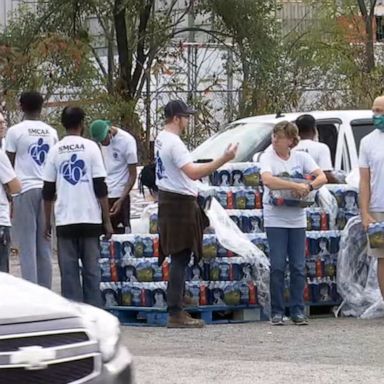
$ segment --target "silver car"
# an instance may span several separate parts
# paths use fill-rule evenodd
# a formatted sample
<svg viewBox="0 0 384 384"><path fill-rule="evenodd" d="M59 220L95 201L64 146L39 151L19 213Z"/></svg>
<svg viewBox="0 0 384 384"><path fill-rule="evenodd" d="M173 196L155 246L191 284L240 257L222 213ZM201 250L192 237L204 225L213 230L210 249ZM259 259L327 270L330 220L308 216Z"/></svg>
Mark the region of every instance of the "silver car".
<svg viewBox="0 0 384 384"><path fill-rule="evenodd" d="M120 342L120 327L117 318L102 310L88 305L71 302L47 289L4 273L0 273L0 384L78 384L82 383L113 384L129 384L133 383L132 370L132 357L128 351Z"/></svg>

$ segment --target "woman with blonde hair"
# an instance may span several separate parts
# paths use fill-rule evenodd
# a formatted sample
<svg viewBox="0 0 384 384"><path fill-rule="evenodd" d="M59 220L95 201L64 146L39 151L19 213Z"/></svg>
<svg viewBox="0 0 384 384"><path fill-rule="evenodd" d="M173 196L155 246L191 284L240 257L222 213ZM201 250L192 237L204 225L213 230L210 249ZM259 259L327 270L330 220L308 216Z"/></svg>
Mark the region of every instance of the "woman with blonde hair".
<svg viewBox="0 0 384 384"><path fill-rule="evenodd" d="M305 209L297 206L274 205L271 196L271 191L278 190L290 190L293 196L297 198L304 198L312 191L321 187L327 180L325 175L307 152L291 151L298 143L300 139L296 125L287 121L283 121L275 125L272 135L272 150L265 153L261 160L261 176L265 188L263 200L264 206L264 221L270 249L271 273L270 283L271 299L271 321L273 325L283 325L285 312L284 293L284 277L288 258L290 273L290 313L292 321L299 326L308 324L304 311L305 261L306 214ZM295 178L309 174L315 179L308 184L287 180L287 178Z"/></svg>

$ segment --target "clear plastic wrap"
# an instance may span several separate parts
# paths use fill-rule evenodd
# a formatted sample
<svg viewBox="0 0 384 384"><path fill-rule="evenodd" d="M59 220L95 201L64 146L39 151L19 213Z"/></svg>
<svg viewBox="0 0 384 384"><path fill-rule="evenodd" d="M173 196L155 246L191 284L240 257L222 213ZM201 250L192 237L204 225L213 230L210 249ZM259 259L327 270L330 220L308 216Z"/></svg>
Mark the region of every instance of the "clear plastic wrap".
<svg viewBox="0 0 384 384"><path fill-rule="evenodd" d="M132 233L137 234L146 234L150 233L153 234L157 233L157 223L158 207L158 203L153 203L145 207L139 219L135 220L131 220L131 227Z"/></svg>
<svg viewBox="0 0 384 384"><path fill-rule="evenodd" d="M358 216L351 219L342 234L340 249L337 266L337 283L338 291L341 296L343 301L337 313L341 312L345 316L352 316L366 319L384 316L384 305L378 285L377 274L377 259L367 255L368 245L367 235L362 226L361 220Z"/></svg>
<svg viewBox="0 0 384 384"><path fill-rule="evenodd" d="M210 220L210 224L214 228L217 239L223 247L242 257L243 261L255 266L255 271L254 276L257 288L258 302L263 306L265 311L269 313L270 303L269 280L269 268L270 264L268 259L264 253L248 239L248 238L231 219L227 213L217 200L213 198L209 208L206 213Z"/></svg>
<svg viewBox="0 0 384 384"><path fill-rule="evenodd" d="M323 186L318 190L316 198L318 205L326 211L328 212L329 216L329 226L331 230L333 230L337 229L336 226L336 222L338 210L338 206L337 201L335 197L327 188Z"/></svg>
<svg viewBox="0 0 384 384"><path fill-rule="evenodd" d="M351 171L345 179L346 183L351 186L355 188L359 188L360 177L360 173L358 166Z"/></svg>

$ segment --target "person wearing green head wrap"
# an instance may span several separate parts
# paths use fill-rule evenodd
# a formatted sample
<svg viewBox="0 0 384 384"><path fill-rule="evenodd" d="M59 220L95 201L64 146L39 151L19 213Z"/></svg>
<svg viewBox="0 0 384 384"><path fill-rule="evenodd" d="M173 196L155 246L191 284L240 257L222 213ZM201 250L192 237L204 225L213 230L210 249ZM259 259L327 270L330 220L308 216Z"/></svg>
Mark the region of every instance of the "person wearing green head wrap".
<svg viewBox="0 0 384 384"><path fill-rule="evenodd" d="M137 175L137 147L136 142L133 136L125 131L112 125L111 121L105 120L94 120L90 126L90 135L93 140L100 144L107 172L106 182L108 187L108 197L112 224L114 229L114 233L121 234L130 232L130 198L129 194L135 183Z"/></svg>

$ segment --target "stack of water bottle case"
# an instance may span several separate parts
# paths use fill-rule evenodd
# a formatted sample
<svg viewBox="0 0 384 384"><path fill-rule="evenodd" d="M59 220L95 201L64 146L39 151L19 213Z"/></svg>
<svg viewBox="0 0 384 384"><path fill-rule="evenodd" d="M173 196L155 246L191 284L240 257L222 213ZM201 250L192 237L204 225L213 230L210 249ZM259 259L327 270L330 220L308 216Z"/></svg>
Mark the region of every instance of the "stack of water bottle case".
<svg viewBox="0 0 384 384"><path fill-rule="evenodd" d="M150 216L148 234L114 235L111 241L101 241L101 254L100 265L102 273L101 291L106 307L117 306L152 307L166 307L166 287L169 271L169 260L158 266L159 245L157 231L157 213L155 209ZM337 200L338 210L337 215L319 207L315 193L307 201L296 200L286 191L275 192L270 198L274 205L306 206L307 220L306 272L305 301L309 304L336 304L339 300L336 283L336 269L340 238L340 232L345 226L349 218L358 214L358 195L356 190L346 185L328 185L327 187ZM203 258L198 264L191 262L187 271L186 294L193 298L202 306L210 305L229 306L248 306L257 304L257 288L254 277L256 275L255 266L220 245L213 233L204 235L203 246ZM200 193L199 200L202 205L211 197L215 197L242 231L247 234L248 238L268 256L269 252L267 239L264 231L262 205L264 192L260 177L260 169L256 163L236 163L228 165L214 173L209 180L210 187ZM292 175L285 174L281 177L307 182L306 177L298 174ZM289 301L289 272L286 276L286 300Z"/></svg>

